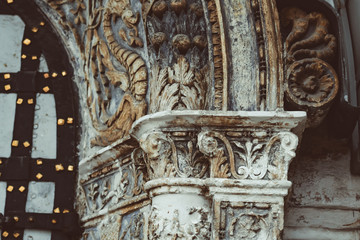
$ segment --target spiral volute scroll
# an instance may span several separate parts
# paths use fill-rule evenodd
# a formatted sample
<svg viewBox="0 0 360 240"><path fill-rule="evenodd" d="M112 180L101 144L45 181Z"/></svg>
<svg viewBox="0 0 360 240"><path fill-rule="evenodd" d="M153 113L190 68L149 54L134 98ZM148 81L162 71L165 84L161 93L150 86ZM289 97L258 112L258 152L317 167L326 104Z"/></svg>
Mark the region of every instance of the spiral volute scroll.
<svg viewBox="0 0 360 240"><path fill-rule="evenodd" d="M292 25L291 31L288 33L284 44L286 68L285 79L285 94L288 110L302 110L308 113L307 127L315 127L320 124L327 114L338 93L339 85L339 80L335 68L336 51L337 47L335 35L330 33L328 19L321 13L315 12L307 13L298 8L293 7L286 8L281 11L282 24L283 30Z"/></svg>

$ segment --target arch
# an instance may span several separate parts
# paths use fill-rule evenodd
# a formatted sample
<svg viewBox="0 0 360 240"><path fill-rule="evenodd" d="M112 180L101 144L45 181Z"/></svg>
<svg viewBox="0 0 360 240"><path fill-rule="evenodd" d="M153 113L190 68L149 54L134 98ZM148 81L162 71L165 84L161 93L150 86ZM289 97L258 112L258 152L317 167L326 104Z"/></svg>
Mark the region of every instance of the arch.
<svg viewBox="0 0 360 240"><path fill-rule="evenodd" d="M0 178L1 186L6 188L6 198L0 199L4 204L2 230L2 237L12 236L21 239L31 236L35 239L69 239L77 235L79 230L78 225L77 215L74 209L74 195L76 186L78 127L78 105L77 90L73 83L73 68L69 60L68 54L48 18L46 18L34 1L1 1L0 15L19 16L24 23L25 28L21 46L21 67L19 71L5 72L0 73L0 95L15 96L13 104L15 108L12 137L9 156L1 155ZM12 102L9 100L1 104L6 104Z"/></svg>

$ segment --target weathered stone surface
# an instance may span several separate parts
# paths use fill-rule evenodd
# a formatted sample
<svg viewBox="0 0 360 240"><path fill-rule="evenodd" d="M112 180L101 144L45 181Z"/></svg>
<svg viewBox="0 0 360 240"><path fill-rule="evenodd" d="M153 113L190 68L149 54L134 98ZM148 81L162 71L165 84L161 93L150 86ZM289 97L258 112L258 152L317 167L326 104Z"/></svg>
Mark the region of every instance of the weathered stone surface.
<svg viewBox="0 0 360 240"><path fill-rule="evenodd" d="M308 116L307 127L316 127L321 123L327 114L337 94L339 87L338 75L334 69L336 63L337 39L330 31L330 23L324 14L317 12L313 12L307 13L301 9L296 7L286 7L281 10L281 20L283 33L286 37L284 45L286 71L285 90L286 98L289 104L289 109L307 110ZM290 32L285 30L290 28Z"/></svg>
<svg viewBox="0 0 360 240"><path fill-rule="evenodd" d="M303 112L229 112L225 113L213 112L203 112L200 116L197 111L168 111L147 116L136 122L132 133L139 141L144 154L135 161L138 166L146 166L145 172L148 181L144 186L151 200L151 212L149 226L149 239L164 239L175 237L182 239L189 239L195 230L201 239L279 239L283 228L284 202L283 198L291 184L287 180L287 171L289 163L294 156L298 141L297 136L289 131L299 126L304 126L305 116ZM192 217L195 212L202 217L200 222L194 222L193 229L186 224ZM205 217L210 209L214 210L212 220ZM188 201L192 202L194 208L190 207ZM271 134L267 134L268 128L272 130ZM199 230L206 228L208 233ZM210 225L213 231L210 236ZM206 198L211 197L211 202ZM245 228L242 224L248 224ZM228 127L223 128L224 124Z"/></svg>
<svg viewBox="0 0 360 240"><path fill-rule="evenodd" d="M59 34L70 55L75 71L74 81L79 89L82 125L77 203L84 232L82 239L166 239L171 237L186 239L196 236L200 239L280 239L283 226L283 200L291 183L287 179L287 171L305 124L305 113L283 112L283 68L279 17L273 0L229 1L112 1L55 1L35 0L59 30ZM320 158L303 158L303 163L291 179L294 183L292 196L298 207L357 207L355 180L338 169L346 169L336 154ZM331 223L322 223L304 209L304 218L307 223L297 221L302 215L295 209L288 211L295 219L289 219L285 239L319 239L328 237L332 234L340 239L339 229ZM318 90L329 90L325 98L331 101L336 94L337 76L323 59L315 61L331 75ZM308 79L299 69L303 67L308 74L313 66L306 59L293 66L287 60L288 80L293 76L294 83L302 85L301 79ZM315 211L324 216L349 216L350 212ZM277 112L231 112L226 110L277 110ZM345 227L349 231L342 238L354 239L355 230ZM313 91L312 83L305 86L305 91ZM312 227L319 227L318 236ZM312 122L319 123L311 114ZM129 136L130 131L137 139Z"/></svg>
<svg viewBox="0 0 360 240"><path fill-rule="evenodd" d="M290 167L289 179L293 184L286 202L284 239L357 239L359 235L359 207L360 199L359 195L360 187L360 178L350 174L350 151L347 140L343 139L337 139L331 136L325 127L304 134L301 147L297 157Z"/></svg>

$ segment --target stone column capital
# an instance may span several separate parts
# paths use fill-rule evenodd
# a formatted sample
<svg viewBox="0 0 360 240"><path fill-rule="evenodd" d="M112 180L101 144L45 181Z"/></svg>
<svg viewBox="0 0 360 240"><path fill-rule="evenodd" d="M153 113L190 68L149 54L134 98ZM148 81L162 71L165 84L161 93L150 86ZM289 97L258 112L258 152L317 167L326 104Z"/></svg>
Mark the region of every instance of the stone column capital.
<svg viewBox="0 0 360 240"><path fill-rule="evenodd" d="M295 153L298 143L298 136L290 131L298 132L305 120L305 112L212 112L190 111L170 111L150 115L135 123L132 133L138 140L143 151L141 163L146 165L147 173L149 180L161 178L171 178L175 177L184 178L194 177L203 179L210 178L246 179L255 180L286 180L288 167Z"/></svg>

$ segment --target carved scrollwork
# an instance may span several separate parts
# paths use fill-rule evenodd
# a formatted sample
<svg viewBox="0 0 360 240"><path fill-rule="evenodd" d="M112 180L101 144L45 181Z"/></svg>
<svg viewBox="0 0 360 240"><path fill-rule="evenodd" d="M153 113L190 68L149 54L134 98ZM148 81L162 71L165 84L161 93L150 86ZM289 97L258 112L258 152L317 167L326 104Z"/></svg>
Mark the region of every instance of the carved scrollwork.
<svg viewBox="0 0 360 240"><path fill-rule="evenodd" d="M216 132L203 132L199 134L198 143L200 150L208 157L210 164L210 176L213 177L227 178L231 176L240 179L254 179L254 180L267 178L272 179L282 179L286 178L286 174L290 161L295 155L295 150L297 146L297 137L291 133L280 133L267 140L262 140L256 139L251 140L246 138L244 139L229 139L223 134ZM218 139L224 146L224 148L218 148Z"/></svg>
<svg viewBox="0 0 360 240"><path fill-rule="evenodd" d="M142 116L146 114L147 106L145 99L145 95L147 90L147 71L145 63L140 55L134 50L130 50L129 47L142 47L143 43L139 35L138 27L139 17L139 13L134 12L128 0L117 1L113 0L109 0L104 7L99 3L94 3L90 12L89 22L86 32L86 40L87 38L86 50L91 53L87 57L85 70L88 89L87 103L90 110L93 126L98 130L99 135L91 141L93 145L105 146L128 135L133 122ZM120 16L121 27L117 36L114 32L113 23ZM117 37L123 41L118 42ZM122 101L118 102L119 97Z"/></svg>
<svg viewBox="0 0 360 240"><path fill-rule="evenodd" d="M204 176L207 170L207 159L196 148L195 140L191 139L185 142L175 142L169 135L159 132L152 132L154 133L147 134L140 139L140 145L146 155L143 158L147 169L147 173L150 179L153 179L165 177L195 177L200 178Z"/></svg>
<svg viewBox="0 0 360 240"><path fill-rule="evenodd" d="M227 163L230 165L231 176L238 179L252 179L256 180L265 179L272 179L285 180L287 176L287 171L291 160L294 156L298 141L297 136L289 132L285 132L281 133L278 133L267 139L246 138L240 139L242 138L228 139L222 134L217 133L213 134L222 141L228 154L228 161L222 161L222 167L212 168L211 169L216 171L215 173L211 173L211 175L216 176L223 171L220 169L228 169ZM227 175L222 174L222 178ZM214 162L209 163L214 165Z"/></svg>
<svg viewBox="0 0 360 240"><path fill-rule="evenodd" d="M295 152L298 145L298 137L294 134L289 132L280 133L270 139L270 140L265 151L268 155L270 157L269 161L268 170L268 178L271 180L275 179L279 180L286 180L287 176L288 169L292 159L296 156Z"/></svg>
<svg viewBox="0 0 360 240"><path fill-rule="evenodd" d="M147 168L147 173L150 179L154 179L164 177L191 177L200 178L209 176L212 178L224 178L251 179L255 180L268 179L286 180L288 167L295 153L298 142L297 136L289 132L282 132L267 136L263 138L235 137L226 137L227 133L211 131L204 131L199 133L195 132L189 135L194 136L189 140L182 138L178 138L174 140L172 136L159 132L154 132L146 135L141 139L140 144L145 154L144 160ZM254 133L249 133L250 137Z"/></svg>
<svg viewBox="0 0 360 240"><path fill-rule="evenodd" d="M87 19L84 13L87 7L84 0L46 0L50 7L56 11L59 14L60 18L59 22L62 27L66 30L70 30L71 31L80 50L81 57L85 60L84 49L84 43L81 38L81 29L77 26L86 25L87 23ZM68 8L70 8L69 12L70 14L66 14Z"/></svg>
<svg viewBox="0 0 360 240"><path fill-rule="evenodd" d="M272 223L274 217L275 219L278 214L276 210L276 206L272 206L272 204L266 203L240 202L221 202L221 217L222 221L219 235L219 239L226 239L233 240L238 239L255 240L276 239L280 239L278 226Z"/></svg>
<svg viewBox="0 0 360 240"><path fill-rule="evenodd" d="M147 173L150 179L165 177L171 177L175 176L176 172L175 166L172 160L174 157L175 148L170 139L163 133L159 132L154 132L156 133L151 133L144 136L140 140L140 145L146 155L143 159L144 159L147 170Z"/></svg>
<svg viewBox="0 0 360 240"><path fill-rule="evenodd" d="M65 30L71 30L80 51L82 58L79 64L84 66L85 79L87 90L87 102L93 127L98 131L98 135L91 141L91 145L105 146L128 135L133 122L147 113L147 105L145 98L147 87L147 71L145 63L141 56L134 48L142 48L144 44L140 36L138 27L141 13L134 11L129 0L110 0L106 1L84 0L46 0L51 8L55 10L60 16L59 22Z"/></svg>
<svg viewBox="0 0 360 240"><path fill-rule="evenodd" d="M319 125L327 113L338 91L339 83L337 73L331 65L334 61L336 54L336 37L329 32L329 22L323 14L316 12L312 12L308 14L298 8L284 8L281 13L283 30L292 25L292 30L288 33L284 44L286 65L286 75L285 90L286 98L289 103L290 108L308 111L308 116L307 127L313 127Z"/></svg>
<svg viewBox="0 0 360 240"><path fill-rule="evenodd" d="M223 136L218 133L214 132L201 132L198 136L198 142L199 150L209 159L210 167L210 177L217 178L227 178L230 176L229 169L229 165L227 162L227 158L225 154L225 150L221 147L218 146L218 143L215 137L223 139Z"/></svg>
<svg viewBox="0 0 360 240"><path fill-rule="evenodd" d="M121 225L121 229L119 233L120 237L115 239L124 240L131 239L135 240L139 240L144 239L144 231L145 219L144 214L141 209L132 213L128 214L128 216L124 216L122 219Z"/></svg>

